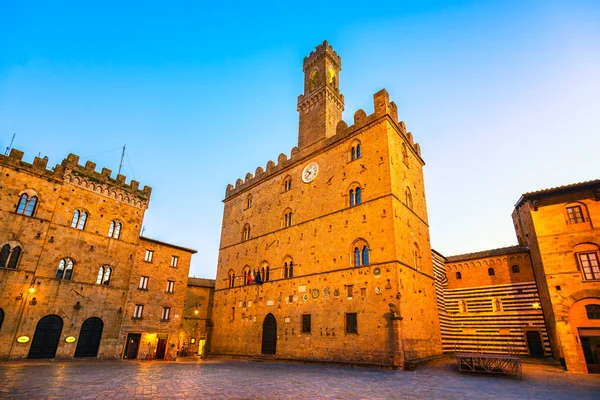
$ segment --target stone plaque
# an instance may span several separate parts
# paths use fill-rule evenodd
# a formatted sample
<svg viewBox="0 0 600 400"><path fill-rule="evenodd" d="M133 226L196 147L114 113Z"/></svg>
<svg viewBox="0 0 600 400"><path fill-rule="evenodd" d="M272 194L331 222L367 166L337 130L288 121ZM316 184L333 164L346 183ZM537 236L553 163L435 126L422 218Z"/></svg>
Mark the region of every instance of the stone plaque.
<svg viewBox="0 0 600 400"><path fill-rule="evenodd" d="M298 292L301 293L307 292L306 291L306 285L301 285L299 286L298 287Z"/></svg>
<svg viewBox="0 0 600 400"><path fill-rule="evenodd" d="M312 289L311 294L313 298L313 299L317 299L319 297L320 293L318 289L317 288L313 288L315 289Z"/></svg>
<svg viewBox="0 0 600 400"><path fill-rule="evenodd" d="M274 304L274 300L267 300L266 304L268 305L266 306L273 306Z"/></svg>

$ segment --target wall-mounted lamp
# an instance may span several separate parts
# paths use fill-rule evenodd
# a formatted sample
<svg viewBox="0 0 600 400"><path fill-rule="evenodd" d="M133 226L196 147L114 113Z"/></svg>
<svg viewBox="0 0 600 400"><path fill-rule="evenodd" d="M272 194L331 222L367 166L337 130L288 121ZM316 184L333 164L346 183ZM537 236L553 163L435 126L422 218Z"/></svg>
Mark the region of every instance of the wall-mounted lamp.
<svg viewBox="0 0 600 400"><path fill-rule="evenodd" d="M532 303L532 307L537 310L538 309L541 307L540 303L536 301L537 302Z"/></svg>
<svg viewBox="0 0 600 400"><path fill-rule="evenodd" d="M82 307L79 301L76 301L78 302L74 305L74 309L77 310L81 309Z"/></svg>
<svg viewBox="0 0 600 400"><path fill-rule="evenodd" d="M34 287L30 287L28 290L30 294L33 294L35 292L35 288Z"/></svg>
<svg viewBox="0 0 600 400"><path fill-rule="evenodd" d="M194 310L194 314L197 315L199 314L199 310L195 309L197 310Z"/></svg>

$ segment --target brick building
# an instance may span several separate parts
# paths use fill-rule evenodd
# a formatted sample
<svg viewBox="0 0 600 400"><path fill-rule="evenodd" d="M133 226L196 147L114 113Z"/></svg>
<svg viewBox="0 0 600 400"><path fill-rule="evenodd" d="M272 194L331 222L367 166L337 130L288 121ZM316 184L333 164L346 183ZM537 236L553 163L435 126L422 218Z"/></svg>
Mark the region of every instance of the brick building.
<svg viewBox="0 0 600 400"><path fill-rule="evenodd" d="M0 315L0 359L74 357L120 358L125 355L126 335L134 331L141 336L145 333L167 334L170 341L176 343L178 335L177 323L168 321L181 313L191 254L195 251L139 237L143 219L151 194L151 187L141 189L135 180L126 185L124 176L111 177L111 171L105 168L99 173L95 171L95 163L88 161L84 167L78 164L79 158L72 154L51 170L47 168L47 160L36 157L31 165L22 161L23 153L13 149L8 157L0 154ZM141 275L152 274L148 291L151 295L142 300L142 293L133 289L139 285ZM152 249L161 261L153 265L154 270L147 272L151 266L142 261L147 249ZM140 354L156 352L157 341L139 346ZM136 311L136 305L143 305L143 310L140 320L131 320ZM170 268L168 264L173 256L179 257L177 268ZM174 294L167 293L168 279L175 282ZM172 307L171 317L164 318L163 307Z"/></svg>
<svg viewBox="0 0 600 400"><path fill-rule="evenodd" d="M384 89L374 95L374 113L367 115L362 109L356 112L351 127L341 119L345 101L339 90L341 59L325 41L304 59L304 93L298 97L299 122L298 147L294 147L289 158L283 154L273 161L227 187L214 298L212 354L235 356L271 355L283 359L347 362L403 367L405 363L442 353L435 292L420 148L397 116L397 108ZM250 284L257 275L263 284Z"/></svg>
<svg viewBox="0 0 600 400"><path fill-rule="evenodd" d="M181 350L180 354L204 356L207 350L210 346L210 341L212 329L212 313L215 283L215 280L202 278L190 277L188 281L187 289L185 299L185 304L180 338Z"/></svg>

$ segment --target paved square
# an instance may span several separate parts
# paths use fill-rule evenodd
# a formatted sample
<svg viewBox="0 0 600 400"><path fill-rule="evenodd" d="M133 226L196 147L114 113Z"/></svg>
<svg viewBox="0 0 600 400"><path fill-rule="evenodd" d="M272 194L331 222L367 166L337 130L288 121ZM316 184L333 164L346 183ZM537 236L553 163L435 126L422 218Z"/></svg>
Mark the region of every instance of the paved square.
<svg viewBox="0 0 600 400"><path fill-rule="evenodd" d="M600 400L600 375L581 375L568 373L553 366L534 364L524 364L522 380L507 376L459 373L452 359L448 358L416 371L399 371L306 364L264 363L230 360L216 360L193 362L100 361L96 360L77 361L11 362L0 364L0 399L13 399L69 398L76 399L186 398L209 399L478 399L557 399Z"/></svg>

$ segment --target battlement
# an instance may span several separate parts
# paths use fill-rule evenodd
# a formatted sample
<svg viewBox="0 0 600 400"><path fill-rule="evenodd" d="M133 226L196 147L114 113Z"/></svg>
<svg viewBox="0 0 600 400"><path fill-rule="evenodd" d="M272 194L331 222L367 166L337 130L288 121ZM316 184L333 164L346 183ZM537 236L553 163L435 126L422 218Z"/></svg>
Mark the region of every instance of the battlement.
<svg viewBox="0 0 600 400"><path fill-rule="evenodd" d="M341 69L341 58L333 48L329 44L326 39L322 44L318 45L308 56L304 58L303 65L303 71L306 72L323 57L328 56L337 67L339 69Z"/></svg>
<svg viewBox="0 0 600 400"><path fill-rule="evenodd" d="M79 156L71 154L51 170L47 169L48 157L34 157L34 161L30 164L23 161L24 152L13 148L8 156L0 155L0 165L6 165L18 170L23 170L49 178L69 183L121 201L127 202L138 207L147 208L152 189L148 185L139 190L139 182L132 180L129 184L125 183L126 177L120 174L112 179L110 169L104 168L99 172L95 171L96 166L95 162L87 161L85 166L79 165Z"/></svg>
<svg viewBox="0 0 600 400"><path fill-rule="evenodd" d="M366 126L381 118L388 116L396 127L399 133L406 141L413 153L422 161L420 147L418 143L414 143L413 137L411 132L407 132L406 127L404 122L398 120L398 115L396 103L389 101L389 94L384 88L378 92L374 94L374 112L368 116L361 108L354 113L354 123L350 126L343 120L338 123L335 135L299 151L298 147L294 147L291 151L289 159L284 153L280 154L277 160L277 164L271 160L266 164L266 170L261 167L257 167L254 175L248 171L244 179L237 179L235 186L231 184L227 185L226 189L225 200L243 191L249 187L257 183L275 175L285 168L294 164L298 161L313 155L315 152L328 147L334 143L353 135Z"/></svg>

